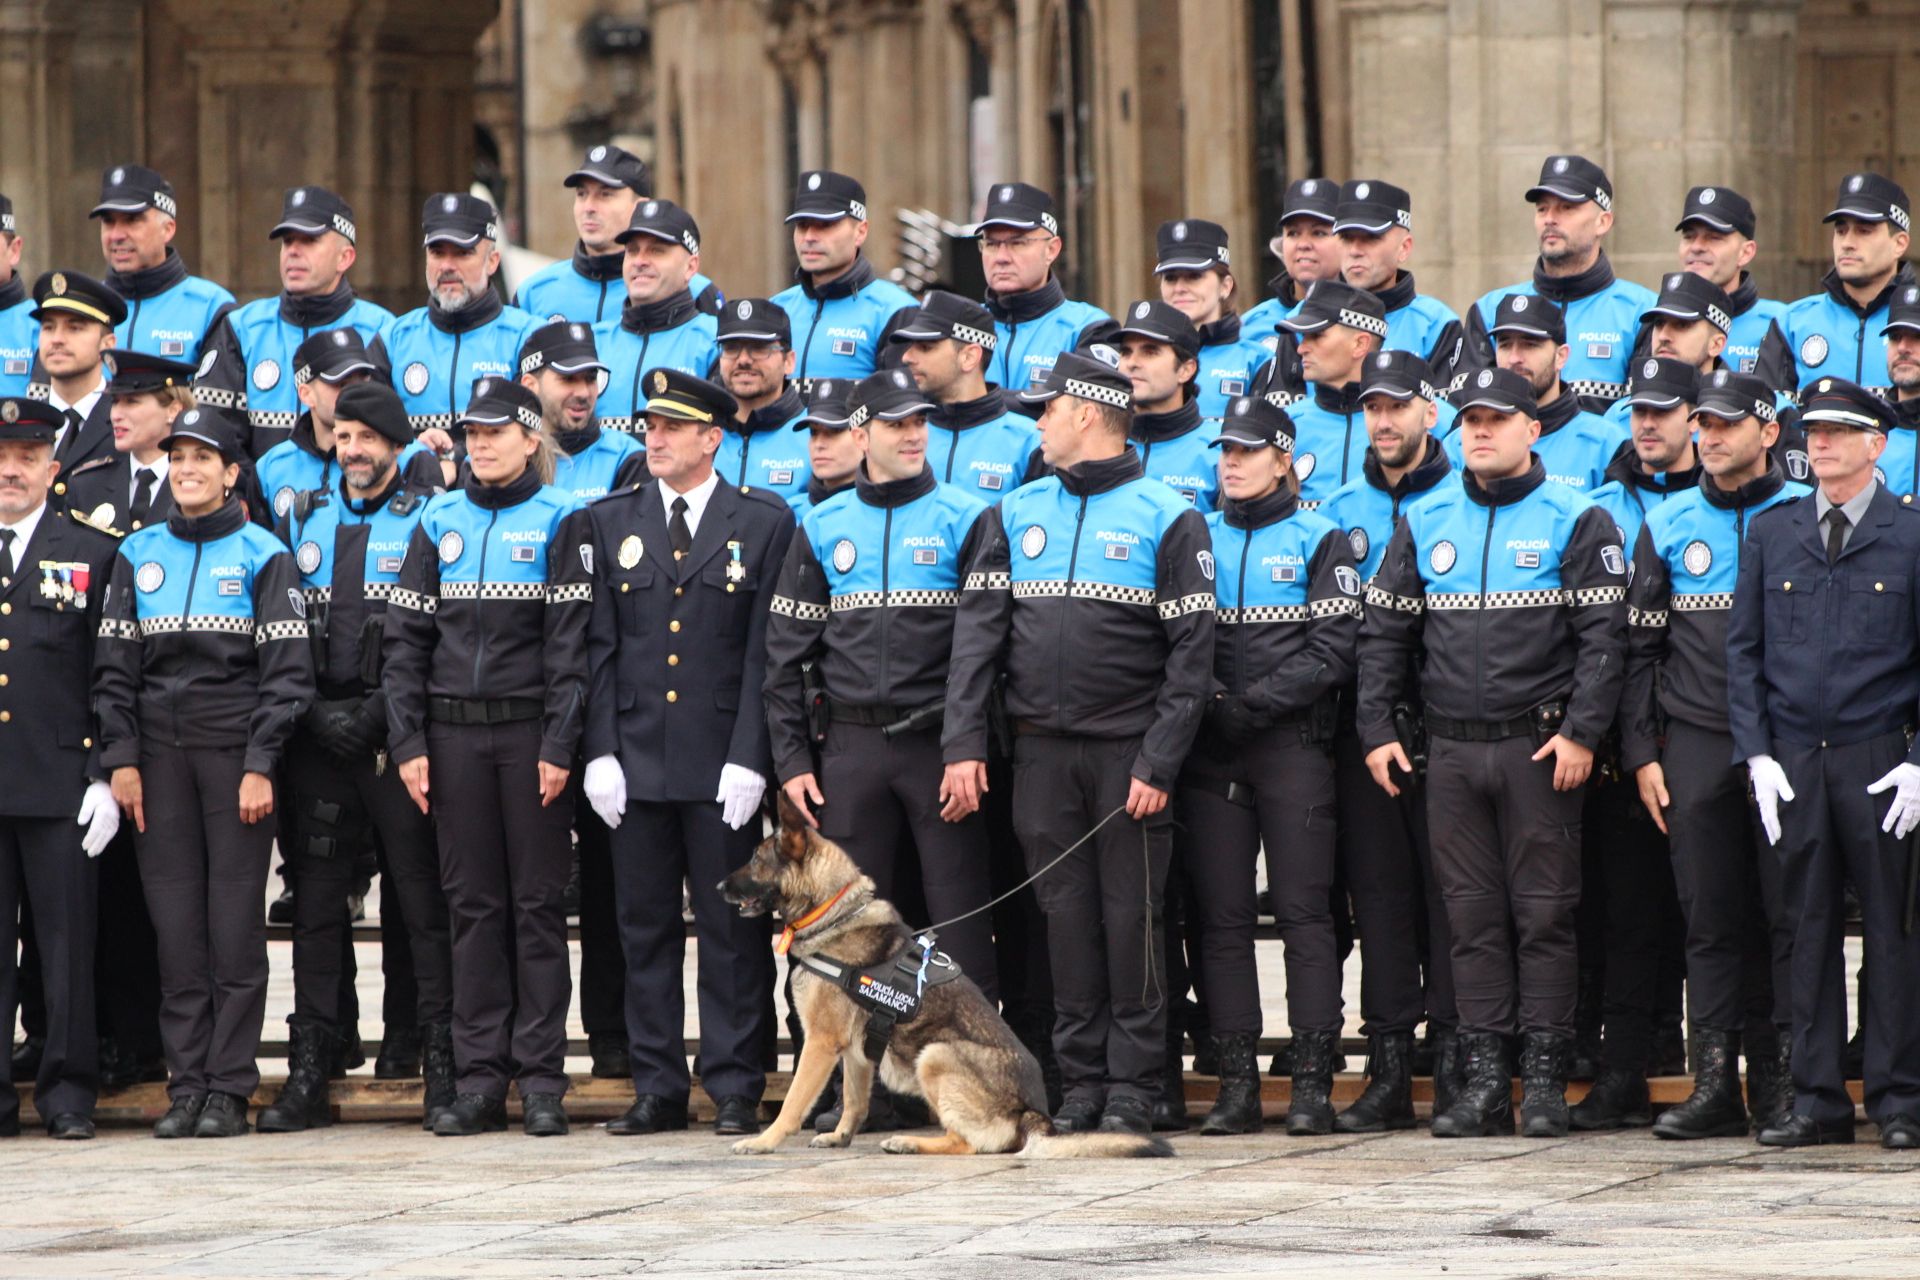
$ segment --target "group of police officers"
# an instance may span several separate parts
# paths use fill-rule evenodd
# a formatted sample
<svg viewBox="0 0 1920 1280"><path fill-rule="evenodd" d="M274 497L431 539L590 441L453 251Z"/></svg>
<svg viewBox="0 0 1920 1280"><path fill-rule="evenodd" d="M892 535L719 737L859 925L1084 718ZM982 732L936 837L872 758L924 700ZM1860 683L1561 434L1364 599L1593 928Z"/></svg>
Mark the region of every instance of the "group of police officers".
<svg viewBox="0 0 1920 1280"><path fill-rule="evenodd" d="M379 1075L425 1077L424 1127L444 1136L504 1129L513 1085L528 1134L567 1132L568 881L579 884L582 1013L595 1073L634 1082L617 1135L686 1128L685 912L697 940L698 1072L722 1134L752 1133L776 1044L774 951L717 888L752 852L776 787L961 964L1040 1059L1061 1131L1183 1129L1182 1059L1221 1079L1203 1134L1260 1129L1257 859L1285 957L1290 1134L1412 1128L1414 1074L1431 1073L1436 1137L1642 1126L1673 1140L1748 1133L1775 1147L1853 1141L1842 939L1854 901L1865 937L1859 1021L1866 1112L1888 1148L1920 1148L1920 844L1920 284L1908 267L1910 201L1883 175L1848 175L1830 214L1834 265L1819 293L1787 306L1758 297L1754 207L1730 188L1694 187L1680 208L1678 269L1651 291L1613 275L1611 182L1583 156L1550 156L1528 191L1540 249L1532 278L1485 294L1461 317L1415 287L1410 193L1383 180L1292 182L1273 241L1272 297L1242 313L1225 229L1196 218L1158 228L1155 292L1114 318L1064 293L1055 202L1024 182L993 186L976 230L988 297L912 296L873 271L865 190L847 174L804 172L790 204L795 283L771 297L727 298L702 271L700 227L627 151L599 145L568 178L579 245L502 301L497 212L476 195L435 194L422 211L427 302L398 317L353 293L354 210L321 186L290 189L275 226L282 292L242 305L180 260L173 188L141 165L110 168L95 209L108 273L17 276L25 237L0 208L0 1008L23 1006L27 1037L0 1072L0 1132L19 1132L18 1077L53 1137L90 1138L99 1089L164 1078L163 1138L298 1130L330 1123L329 1081L361 1063L350 906L378 869L386 988ZM292 893L295 997L286 1085L251 1118L266 992L265 885L276 843ZM1368 1086L1336 1115L1344 958L1358 935ZM1692 1096L1653 1118L1647 1077L1691 1063ZM858 885L787 928L802 938L865 900ZM880 1089L869 1127L927 1118Z"/></svg>

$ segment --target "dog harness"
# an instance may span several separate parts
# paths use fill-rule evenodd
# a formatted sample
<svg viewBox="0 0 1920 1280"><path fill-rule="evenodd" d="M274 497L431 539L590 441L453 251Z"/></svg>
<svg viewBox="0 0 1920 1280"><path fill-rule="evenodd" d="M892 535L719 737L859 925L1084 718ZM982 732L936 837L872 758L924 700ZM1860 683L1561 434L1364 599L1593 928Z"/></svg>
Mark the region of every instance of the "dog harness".
<svg viewBox="0 0 1920 1280"><path fill-rule="evenodd" d="M852 968L815 956L795 955L791 962L840 987L868 1016L864 1040L865 1055L876 1067L884 1055L896 1025L913 1020L919 1014L925 992L960 978L962 970L949 956L936 950L934 934L921 934L894 957L867 968Z"/></svg>

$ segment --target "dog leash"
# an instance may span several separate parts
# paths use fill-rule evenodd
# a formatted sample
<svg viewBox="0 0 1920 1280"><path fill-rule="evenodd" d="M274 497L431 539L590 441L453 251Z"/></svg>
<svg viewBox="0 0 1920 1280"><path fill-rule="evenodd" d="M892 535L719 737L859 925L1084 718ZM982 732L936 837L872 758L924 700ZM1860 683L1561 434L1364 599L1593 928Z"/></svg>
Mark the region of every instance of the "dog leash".
<svg viewBox="0 0 1920 1280"><path fill-rule="evenodd" d="M916 935L931 934L986 911L1010 898L1033 883L1089 840L1111 820L1127 809L1123 804L1116 807L1071 845L1066 848L1055 858L1019 884L981 906L933 926L915 930Z"/></svg>

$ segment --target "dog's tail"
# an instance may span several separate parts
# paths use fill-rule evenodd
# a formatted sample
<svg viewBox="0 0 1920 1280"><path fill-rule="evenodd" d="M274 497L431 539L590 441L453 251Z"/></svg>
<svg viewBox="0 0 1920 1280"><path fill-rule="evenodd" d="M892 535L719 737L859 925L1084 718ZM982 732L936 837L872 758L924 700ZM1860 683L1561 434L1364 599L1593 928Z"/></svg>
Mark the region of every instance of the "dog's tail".
<svg viewBox="0 0 1920 1280"><path fill-rule="evenodd" d="M1050 1118L1040 1111L1028 1110L1021 1117L1019 1125L1024 1141L1019 1154L1038 1159L1083 1158L1151 1158L1170 1157L1175 1154L1171 1146L1160 1137L1098 1132L1062 1135L1056 1133Z"/></svg>

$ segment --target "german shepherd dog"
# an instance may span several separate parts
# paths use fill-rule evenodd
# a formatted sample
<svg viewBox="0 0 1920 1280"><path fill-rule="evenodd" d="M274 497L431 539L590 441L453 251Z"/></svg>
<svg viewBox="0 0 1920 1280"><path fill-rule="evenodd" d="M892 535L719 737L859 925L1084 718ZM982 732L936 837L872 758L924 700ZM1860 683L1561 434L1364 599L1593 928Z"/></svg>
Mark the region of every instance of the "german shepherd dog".
<svg viewBox="0 0 1920 1280"><path fill-rule="evenodd" d="M878 1070L889 1089L925 1099L946 1131L939 1138L892 1134L880 1143L886 1152L926 1154L1017 1153L1039 1158L1172 1156L1173 1150L1160 1138L1110 1133L1057 1135L1047 1111L1041 1068L971 979L964 976L926 990L918 1015L896 1025ZM790 951L859 970L898 956L913 940L896 908L875 895L875 887L843 849L814 830L784 795L779 795L777 832L758 846L749 862L720 883L720 893L746 917L775 912L792 927ZM835 984L805 968L794 968L791 994L804 1030L804 1045L780 1112L769 1128L732 1145L734 1154L767 1154L796 1133L838 1060L843 1068L842 1115L836 1130L812 1138L812 1148L846 1148L866 1118L875 1068L863 1048L868 1013Z"/></svg>

